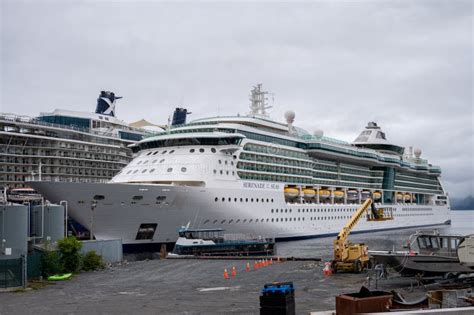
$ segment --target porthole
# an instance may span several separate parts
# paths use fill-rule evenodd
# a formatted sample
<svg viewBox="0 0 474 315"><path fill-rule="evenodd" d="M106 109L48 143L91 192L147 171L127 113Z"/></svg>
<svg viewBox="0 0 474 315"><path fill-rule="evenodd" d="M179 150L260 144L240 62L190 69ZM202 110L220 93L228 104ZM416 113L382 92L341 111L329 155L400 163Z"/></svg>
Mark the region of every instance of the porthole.
<svg viewBox="0 0 474 315"><path fill-rule="evenodd" d="M146 169L144 169L143 168L142 173L144 173L148 170Z"/></svg>
<svg viewBox="0 0 474 315"><path fill-rule="evenodd" d="M168 153L167 152L167 150L165 150L161 153L164 154Z"/></svg>
<svg viewBox="0 0 474 315"><path fill-rule="evenodd" d="M229 197L228 200L230 202L233 200Z"/></svg>
<svg viewBox="0 0 474 315"><path fill-rule="evenodd" d="M271 199L272 204L274 201L274 199Z"/></svg>
<svg viewBox="0 0 474 315"><path fill-rule="evenodd" d="M275 209L275 212L278 213L278 209Z"/></svg>
<svg viewBox="0 0 474 315"><path fill-rule="evenodd" d="M248 198L246 198L245 201L248 202Z"/></svg>
<svg viewBox="0 0 474 315"><path fill-rule="evenodd" d="M172 169L171 167L167 169L167 172L172 172L173 168Z"/></svg>
<svg viewBox="0 0 474 315"><path fill-rule="evenodd" d="M217 161L219 162L217 163L222 164L222 161L220 160Z"/></svg>
<svg viewBox="0 0 474 315"><path fill-rule="evenodd" d="M152 164L156 163L158 161L156 159L152 161Z"/></svg>
<svg viewBox="0 0 474 315"><path fill-rule="evenodd" d="M143 196L141 196L135 195L137 196L133 196L132 199L133 200L137 200L135 201L139 200L142 200L143 198Z"/></svg>
<svg viewBox="0 0 474 315"><path fill-rule="evenodd" d="M228 163L227 159L226 161L225 159L224 164L227 165Z"/></svg>
<svg viewBox="0 0 474 315"><path fill-rule="evenodd" d="M234 162L233 161L229 162L232 164L230 165L234 165Z"/></svg>
<svg viewBox="0 0 474 315"><path fill-rule="evenodd" d="M200 153L204 153L205 151L205 149L204 148L200 148L199 151Z"/></svg>
<svg viewBox="0 0 474 315"><path fill-rule="evenodd" d="M132 171L133 170L129 170L126 174L130 174Z"/></svg>
<svg viewBox="0 0 474 315"><path fill-rule="evenodd" d="M215 174L217 174L217 170L214 169L213 172Z"/></svg>
<svg viewBox="0 0 474 315"><path fill-rule="evenodd" d="M214 153L216 153L216 149L215 148L211 148L211 152Z"/></svg>
<svg viewBox="0 0 474 315"><path fill-rule="evenodd" d="M146 155L148 156L152 154L151 150L150 153L149 151Z"/></svg>
<svg viewBox="0 0 474 315"><path fill-rule="evenodd" d="M240 202L243 202L243 198L240 198Z"/></svg>
<svg viewBox="0 0 474 315"><path fill-rule="evenodd" d="M254 202L254 200L255 199L251 198L251 202Z"/></svg>
<svg viewBox="0 0 474 315"><path fill-rule="evenodd" d="M132 173L134 174L138 172L138 170L136 170Z"/></svg>
<svg viewBox="0 0 474 315"><path fill-rule="evenodd" d="M269 201L268 197L266 200L267 204Z"/></svg>
<svg viewBox="0 0 474 315"><path fill-rule="evenodd" d="M275 212L274 211L274 209L271 209L271 213Z"/></svg>
<svg viewBox="0 0 474 315"><path fill-rule="evenodd" d="M256 202L258 203L259 202L259 198L256 198Z"/></svg>
<svg viewBox="0 0 474 315"><path fill-rule="evenodd" d="M226 171L226 175L229 175L229 171Z"/></svg>
<svg viewBox="0 0 474 315"><path fill-rule="evenodd" d="M103 195L96 195L92 198L97 201L102 200L106 199L105 198L105 196Z"/></svg>
<svg viewBox="0 0 474 315"><path fill-rule="evenodd" d="M187 170L187 168L186 167L182 167L181 170L181 172L186 172Z"/></svg>
<svg viewBox="0 0 474 315"><path fill-rule="evenodd" d="M234 198L234 202L237 202L237 198Z"/></svg>
<svg viewBox="0 0 474 315"><path fill-rule="evenodd" d="M153 154L154 155L158 154L159 151L154 151Z"/></svg>
<svg viewBox="0 0 474 315"><path fill-rule="evenodd" d="M274 222L274 220L275 219L271 218L271 222Z"/></svg>
<svg viewBox="0 0 474 315"><path fill-rule="evenodd" d="M194 153L195 151L195 149L193 148L189 150L190 153Z"/></svg>
<svg viewBox="0 0 474 315"><path fill-rule="evenodd" d="M154 172L156 170L154 169L150 169L150 173Z"/></svg>
<svg viewBox="0 0 474 315"><path fill-rule="evenodd" d="M223 175L223 170L220 170L220 174Z"/></svg>
<svg viewBox="0 0 474 315"><path fill-rule="evenodd" d="M159 163L163 163L165 160L166 159L161 159Z"/></svg>
<svg viewBox="0 0 474 315"><path fill-rule="evenodd" d="M143 161L139 161L136 165L140 165Z"/></svg>
<svg viewBox="0 0 474 315"><path fill-rule="evenodd" d="M146 160L143 162L143 166L144 165L148 163L148 160Z"/></svg>
<svg viewBox="0 0 474 315"><path fill-rule="evenodd" d="M175 152L175 150L172 150L168 153L171 154Z"/></svg>
<svg viewBox="0 0 474 315"><path fill-rule="evenodd" d="M223 201L221 202L225 202L225 198L223 196L221 200Z"/></svg>

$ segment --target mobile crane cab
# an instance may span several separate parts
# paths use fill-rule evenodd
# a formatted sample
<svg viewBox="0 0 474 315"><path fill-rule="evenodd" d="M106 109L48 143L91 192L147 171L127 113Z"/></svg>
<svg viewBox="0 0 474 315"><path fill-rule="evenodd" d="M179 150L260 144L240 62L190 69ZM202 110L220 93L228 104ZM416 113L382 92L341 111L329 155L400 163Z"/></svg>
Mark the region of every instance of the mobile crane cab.
<svg viewBox="0 0 474 315"><path fill-rule="evenodd" d="M331 264L334 273L342 271L359 273L368 267L369 263L368 246L362 243L357 244L353 244L347 240L348 237L352 230L364 215L366 213L367 221L380 221L393 220L393 215L392 211L387 212L382 208L376 209L372 199L368 198L361 206L341 230L334 241L334 259Z"/></svg>

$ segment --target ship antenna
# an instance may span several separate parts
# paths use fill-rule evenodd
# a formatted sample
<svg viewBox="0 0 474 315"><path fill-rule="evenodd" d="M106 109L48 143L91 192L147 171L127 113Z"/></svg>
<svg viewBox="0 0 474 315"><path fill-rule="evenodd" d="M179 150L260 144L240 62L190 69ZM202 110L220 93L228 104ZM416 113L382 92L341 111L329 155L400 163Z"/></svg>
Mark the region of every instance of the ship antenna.
<svg viewBox="0 0 474 315"><path fill-rule="evenodd" d="M249 114L253 116L257 115L265 117L269 117L266 110L270 108L272 108L272 106L268 106L268 97L265 96L270 93L266 92L268 91L262 91L262 84L258 84L251 89L250 102L251 100L250 108L250 112Z"/></svg>

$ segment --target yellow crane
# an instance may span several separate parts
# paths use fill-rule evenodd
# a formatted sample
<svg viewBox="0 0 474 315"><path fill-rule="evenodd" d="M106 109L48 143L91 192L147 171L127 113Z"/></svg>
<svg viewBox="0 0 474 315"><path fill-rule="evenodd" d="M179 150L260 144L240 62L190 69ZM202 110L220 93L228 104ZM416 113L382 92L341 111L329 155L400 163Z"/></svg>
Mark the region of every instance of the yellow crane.
<svg viewBox="0 0 474 315"><path fill-rule="evenodd" d="M384 221L393 219L393 215L392 211L386 214L383 208L376 209L373 203L372 199L368 198L360 207L342 229L334 241L334 259L331 264L334 272L342 271L359 273L367 267L369 263L368 246L362 243L357 244L353 244L347 240L348 237L352 230L367 211L367 221Z"/></svg>

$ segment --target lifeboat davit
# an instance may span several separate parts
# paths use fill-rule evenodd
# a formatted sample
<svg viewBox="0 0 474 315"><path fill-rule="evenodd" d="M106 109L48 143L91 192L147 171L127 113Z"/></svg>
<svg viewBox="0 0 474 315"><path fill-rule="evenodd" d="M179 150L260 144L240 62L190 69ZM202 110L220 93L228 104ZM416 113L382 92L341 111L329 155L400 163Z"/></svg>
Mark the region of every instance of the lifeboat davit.
<svg viewBox="0 0 474 315"><path fill-rule="evenodd" d="M373 199L376 200L380 200L382 196L382 194L380 192L376 191L373 193Z"/></svg>
<svg viewBox="0 0 474 315"><path fill-rule="evenodd" d="M339 199L345 198L344 197L345 193L343 191L337 190L335 191L334 192L334 198Z"/></svg>
<svg viewBox="0 0 474 315"><path fill-rule="evenodd" d="M404 196L403 195L402 193L397 193L396 196L396 200L398 201L402 201Z"/></svg>
<svg viewBox="0 0 474 315"><path fill-rule="evenodd" d="M411 201L411 194L409 193L405 193L404 196L404 200L407 201Z"/></svg>
<svg viewBox="0 0 474 315"><path fill-rule="evenodd" d="M310 188L305 188L307 189L303 189L303 193L305 198L314 198L316 194L316 191L315 190Z"/></svg>
<svg viewBox="0 0 474 315"><path fill-rule="evenodd" d="M329 190L323 189L321 190L319 190L319 194L320 198L329 198L331 194Z"/></svg>
<svg viewBox="0 0 474 315"><path fill-rule="evenodd" d="M371 195L370 191L362 191L361 194L361 199L364 200L368 199Z"/></svg>
<svg viewBox="0 0 474 315"><path fill-rule="evenodd" d="M294 198L298 197L299 193L299 190L296 188L292 187L288 187L284 189L284 191L285 197L290 198Z"/></svg>
<svg viewBox="0 0 474 315"><path fill-rule="evenodd" d="M347 200L358 200L358 191L356 190L348 190L347 193Z"/></svg>

